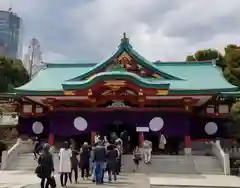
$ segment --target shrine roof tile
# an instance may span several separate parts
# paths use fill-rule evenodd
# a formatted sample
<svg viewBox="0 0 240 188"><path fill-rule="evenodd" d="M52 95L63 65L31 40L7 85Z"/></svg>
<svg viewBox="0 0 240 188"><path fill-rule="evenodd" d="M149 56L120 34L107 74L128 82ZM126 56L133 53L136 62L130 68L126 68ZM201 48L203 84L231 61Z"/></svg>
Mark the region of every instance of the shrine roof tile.
<svg viewBox="0 0 240 188"><path fill-rule="evenodd" d="M28 83L16 89L16 93L28 93L34 91L44 92L49 91L63 91L64 87L69 89L74 86L75 87L84 88L101 79L117 79L123 78L131 79L135 82L145 87L151 87L160 88L167 85L170 85L170 92L197 92L199 93L210 92L214 93L221 92L237 91L238 87L229 84L224 78L221 70L216 67L212 61L196 62L151 62L147 60L135 51L129 43L127 38L123 38L118 50L113 56L106 61L98 64L92 63L86 64L88 63L46 63L44 69L40 70L38 74ZM128 72L112 70L113 71L98 72L96 71L110 63L115 56L125 52L134 57L140 65L143 65L157 73L162 77L158 78L141 77L136 74ZM91 76L91 79L86 77Z"/></svg>
<svg viewBox="0 0 240 188"><path fill-rule="evenodd" d="M79 75L79 74L89 70L89 66L84 67L80 66L72 66L71 64L67 66L63 65L60 66L56 64L48 66L41 70L39 72L31 81L24 85L18 88L16 88L16 91L20 90L24 90L29 91L27 90L38 91L53 91L58 90L56 91L62 90L62 83L63 83L67 80Z"/></svg>
<svg viewBox="0 0 240 188"><path fill-rule="evenodd" d="M146 88L161 88L168 89L170 85L171 82L168 80L164 80L167 82L161 83L161 81L156 82L150 81L133 73L129 72L114 71L112 72L105 72L99 73L90 78L86 80L74 81L67 81L63 83L63 88L66 89L88 88L90 87L95 83L102 80L107 80L122 79L131 80L136 83L136 84Z"/></svg>
<svg viewBox="0 0 240 188"><path fill-rule="evenodd" d="M130 75L146 85L148 87L171 83L170 84L170 90L180 91L181 90L189 91L196 90L215 90L216 92L221 91L234 91L238 90L238 87L232 85L227 82L222 75L220 70L216 67L210 62L195 62L191 63L179 62L162 62L160 63L155 63L156 67L162 71L166 72L172 75L175 75L184 79L185 80L165 80L161 78L142 78L138 76L131 73ZM26 93L29 91L62 91L63 89L62 85L66 84L71 85L78 83L78 85L87 83L88 81L84 80L79 82L65 82L82 74L92 68L92 64L47 64L47 66L43 69L28 83L23 86L16 88L16 92L25 91ZM116 72L109 72L99 73L98 78L105 75L106 76L112 75L112 77L116 76L120 76L129 75L129 73L114 71Z"/></svg>

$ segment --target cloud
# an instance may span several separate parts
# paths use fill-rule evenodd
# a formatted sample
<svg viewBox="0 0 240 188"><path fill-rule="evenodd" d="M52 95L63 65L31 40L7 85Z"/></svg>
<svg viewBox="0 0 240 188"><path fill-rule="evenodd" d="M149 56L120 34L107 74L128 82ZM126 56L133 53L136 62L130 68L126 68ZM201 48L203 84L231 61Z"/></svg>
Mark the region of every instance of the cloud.
<svg viewBox="0 0 240 188"><path fill-rule="evenodd" d="M24 44L26 47L33 36L37 37L40 41L45 61L65 61L68 59L71 61L81 61L98 62L102 61L113 54L119 44L123 32L127 32L130 41L135 49L149 60L176 61L183 61L187 55L192 53L199 49L208 48L216 48L222 50L225 45L231 43L240 43L240 37L237 36L240 31L240 18L238 11L240 8L240 0L228 0L173 0L169 1L163 0L123 0L119 1L99 0L73 0L69 1L61 0L0 0L0 7L7 9L11 2L14 11L23 19L25 28L25 39Z"/></svg>

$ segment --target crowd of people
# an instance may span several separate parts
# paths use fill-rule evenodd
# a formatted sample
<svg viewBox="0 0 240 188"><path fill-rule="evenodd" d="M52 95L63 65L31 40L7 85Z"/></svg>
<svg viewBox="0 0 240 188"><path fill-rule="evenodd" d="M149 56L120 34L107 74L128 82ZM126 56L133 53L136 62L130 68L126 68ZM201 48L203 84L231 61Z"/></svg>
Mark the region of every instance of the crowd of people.
<svg viewBox="0 0 240 188"><path fill-rule="evenodd" d="M97 134L94 139L94 143L91 147L87 142L84 142L79 151L74 142L64 142L63 146L59 152L59 164L60 182L62 187L66 187L68 180L72 183L72 178L73 174L75 183L78 183L79 174L78 173L80 168L81 179L84 180L91 179L93 183L99 184L103 184L105 172L107 172L108 180L109 182L116 181L119 174L121 170L122 160L122 154L128 150L127 143L129 140L128 136L121 136L125 139L120 138L116 134L112 134L109 139L108 137ZM54 174L55 169L53 161L53 157L50 151L50 148L48 144L42 144L37 138L36 141L34 152L35 159L38 159L38 165L35 172L40 179L41 177L41 188L55 187L56 185L55 181ZM147 164L151 164L152 148L152 142L146 139L143 144L143 150L140 150L137 145L132 151L134 166L133 170L134 172L139 170L139 165L143 156L143 161ZM161 134L159 144L159 148L163 153L167 141L163 134ZM44 153L39 154L41 149Z"/></svg>
<svg viewBox="0 0 240 188"><path fill-rule="evenodd" d="M92 147L86 142L81 147L80 151L75 148L74 144L70 146L69 142L64 142L64 146L60 149L59 154L59 164L60 182L62 187L66 187L68 180L72 183L72 175L74 174L75 183L78 183L78 172L80 167L81 176L82 180L86 180L91 178L93 183L94 182L97 184L104 184L104 175L107 171L109 182L116 181L117 177L121 170L122 147L122 143L121 139L117 138L114 143L109 143L106 139L99 137L95 141ZM41 180L41 188L55 187L55 182L54 173L55 169L53 161L53 157L50 151L50 148L48 144L44 144L41 150L44 152L38 156L38 165L35 171L37 175ZM37 140L34 155L36 159L40 150L40 146Z"/></svg>

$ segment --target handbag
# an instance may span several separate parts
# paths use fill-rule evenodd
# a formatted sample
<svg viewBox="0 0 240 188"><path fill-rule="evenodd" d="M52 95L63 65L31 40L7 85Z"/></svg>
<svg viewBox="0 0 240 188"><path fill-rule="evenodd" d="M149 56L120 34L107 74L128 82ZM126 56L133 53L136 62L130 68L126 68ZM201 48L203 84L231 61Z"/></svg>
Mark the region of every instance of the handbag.
<svg viewBox="0 0 240 188"><path fill-rule="evenodd" d="M40 165L38 165L35 170L35 173L40 179L42 175L43 170L42 172L42 166Z"/></svg>
<svg viewBox="0 0 240 188"><path fill-rule="evenodd" d="M56 188L56 181L54 176L53 176L49 179L49 183L51 187L52 188Z"/></svg>

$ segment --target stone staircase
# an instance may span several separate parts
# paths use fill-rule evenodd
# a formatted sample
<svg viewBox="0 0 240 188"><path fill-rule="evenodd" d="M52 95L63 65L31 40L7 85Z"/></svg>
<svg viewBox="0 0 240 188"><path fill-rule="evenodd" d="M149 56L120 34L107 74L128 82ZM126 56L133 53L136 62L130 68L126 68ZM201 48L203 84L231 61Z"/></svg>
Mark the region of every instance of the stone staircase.
<svg viewBox="0 0 240 188"><path fill-rule="evenodd" d="M171 174L223 174L223 171L218 162L217 159L211 156L190 156L178 155L180 156L172 155L156 155L152 157L152 163L151 165L147 165L143 163L143 160L140 164L139 172L143 173L147 173L146 174L150 173ZM131 172L134 166L131 155L126 155L123 160L124 166L124 168L123 166L125 172Z"/></svg>
<svg viewBox="0 0 240 188"><path fill-rule="evenodd" d="M204 174L214 174L222 175L225 173L220 165L220 164L216 158L217 157L209 156L193 156L195 165L195 167L199 173Z"/></svg>
<svg viewBox="0 0 240 188"><path fill-rule="evenodd" d="M223 170L215 157L209 156L197 156L193 155L191 156L177 155L179 156L173 155L154 155L152 158L152 164L148 165L144 164L141 160L139 171L147 174L151 173L170 174L223 174ZM11 164L6 170L17 170L30 171L34 171L37 165L37 161L34 159L33 154L20 154ZM134 165L132 158L132 155L124 155L122 161L123 159L123 168L124 172L132 172ZM55 169L58 170L59 162L57 153L54 153L53 156Z"/></svg>
<svg viewBox="0 0 240 188"><path fill-rule="evenodd" d="M34 158L33 154L22 154L18 156L16 160L15 159L7 169L8 170L21 170L25 171L26 169L26 171L30 170L32 171L36 168L37 164L37 162Z"/></svg>
<svg viewBox="0 0 240 188"><path fill-rule="evenodd" d="M34 171L37 166L37 162L38 161L34 160L34 157L32 153L31 154L27 153L29 154L22 154L17 157L17 159L12 162L12 164L5 170L13 170L30 171ZM59 162L58 158L58 154L53 154L54 164L54 165L57 171L58 169Z"/></svg>

